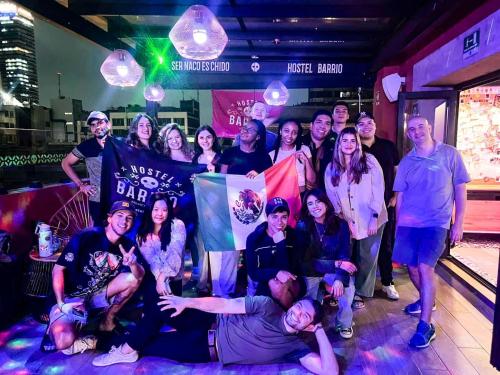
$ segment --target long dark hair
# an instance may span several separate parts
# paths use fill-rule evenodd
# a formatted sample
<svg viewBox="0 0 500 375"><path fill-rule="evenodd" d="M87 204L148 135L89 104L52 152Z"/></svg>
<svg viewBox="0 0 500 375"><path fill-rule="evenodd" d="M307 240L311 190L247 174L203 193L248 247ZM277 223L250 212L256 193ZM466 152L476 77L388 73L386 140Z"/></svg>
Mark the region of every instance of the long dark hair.
<svg viewBox="0 0 500 375"><path fill-rule="evenodd" d="M298 129L298 132L297 137L295 143L295 148L297 151L301 149L302 145L302 137L303 129L299 121L295 119L291 118L292 119L287 119L280 121L278 130L278 134L274 147L274 153L273 164L276 162L281 144L282 137L281 135L281 131L285 124L289 123L293 123L297 125Z"/></svg>
<svg viewBox="0 0 500 375"><path fill-rule="evenodd" d="M146 148L141 142L137 134L139 121L143 118L146 118L149 122L152 129L152 133L150 138L148 142L149 149L152 150L156 148L156 143L158 139L158 129L156 120L148 115L144 113L139 113L135 115L130 124L129 131L125 142L129 145L133 146L140 149Z"/></svg>
<svg viewBox="0 0 500 375"><path fill-rule="evenodd" d="M331 166L331 173L332 177L331 179L333 186L338 186L342 174L350 168L350 172L355 183L359 185L363 174L367 174L369 170L366 155L362 150L362 146L358 132L354 127L345 127L340 133L336 141ZM342 137L347 134L353 134L357 143L356 148L350 160L350 166L345 165L344 155L342 154L341 147Z"/></svg>
<svg viewBox="0 0 500 375"><path fill-rule="evenodd" d="M217 153L221 153L221 148L218 137L212 127L208 125L202 125L196 130L194 138L194 148L195 154L193 158L193 160L197 160L200 155L203 154L203 150L199 144L198 141L198 137L201 132L205 130L207 131L213 136L214 140L212 147L212 150Z"/></svg>
<svg viewBox="0 0 500 375"><path fill-rule="evenodd" d="M253 119L248 122L249 123L251 122L257 125L258 130L257 134L259 137L255 144L255 151L260 152L265 152L266 150L266 128L262 121Z"/></svg>
<svg viewBox="0 0 500 375"><path fill-rule="evenodd" d="M167 219L162 223L159 234L161 245L161 249L165 251L171 240L171 231L173 219L173 204L166 193L153 193L150 198L143 214L141 223L139 227L137 237L139 245L140 245L146 241L148 235L153 233L154 229L154 224L152 218L152 212L155 202L162 200L166 202L168 212Z"/></svg>
<svg viewBox="0 0 500 375"><path fill-rule="evenodd" d="M311 196L313 196L326 205L326 214L324 224L325 234L329 235L333 235L339 230L340 226L340 220L336 214L332 205L329 199L324 191L315 187L314 189L306 191L303 198L302 203L301 216L301 220L305 223L309 233L314 233L315 238L318 236L314 219L310 214L307 205L307 199Z"/></svg>

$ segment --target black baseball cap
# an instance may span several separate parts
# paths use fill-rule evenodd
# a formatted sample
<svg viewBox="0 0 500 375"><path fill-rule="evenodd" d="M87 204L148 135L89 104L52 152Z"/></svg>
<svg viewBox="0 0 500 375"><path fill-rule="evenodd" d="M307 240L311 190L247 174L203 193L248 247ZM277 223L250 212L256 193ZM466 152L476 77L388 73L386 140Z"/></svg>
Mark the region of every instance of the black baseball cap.
<svg viewBox="0 0 500 375"><path fill-rule="evenodd" d="M109 211L109 215L113 215L116 211L125 210L131 212L133 216L136 216L136 212L131 202L123 200L124 201L117 201L113 203Z"/></svg>
<svg viewBox="0 0 500 375"><path fill-rule="evenodd" d="M265 209L266 215L277 212L278 211L286 211L290 215L290 211L289 206L286 200L280 197L275 197L273 198L267 202Z"/></svg>
<svg viewBox="0 0 500 375"><path fill-rule="evenodd" d="M355 118L355 123L357 124L361 119L365 118L369 118L373 120L375 120L373 115L372 113L367 111L363 111L363 112L358 113Z"/></svg>

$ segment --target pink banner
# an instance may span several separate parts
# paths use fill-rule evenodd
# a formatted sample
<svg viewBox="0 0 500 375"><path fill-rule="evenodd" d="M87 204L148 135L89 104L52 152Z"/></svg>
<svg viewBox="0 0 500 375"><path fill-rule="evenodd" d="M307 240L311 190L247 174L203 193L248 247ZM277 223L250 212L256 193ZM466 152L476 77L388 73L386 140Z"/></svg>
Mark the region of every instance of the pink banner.
<svg viewBox="0 0 500 375"><path fill-rule="evenodd" d="M238 91L212 90L213 110L213 127L216 133L219 137L234 138L240 131L240 127L250 120L250 116L251 108L255 101L264 102L263 97L263 91ZM275 106L270 106L266 105L267 111L267 118L278 118L283 107Z"/></svg>

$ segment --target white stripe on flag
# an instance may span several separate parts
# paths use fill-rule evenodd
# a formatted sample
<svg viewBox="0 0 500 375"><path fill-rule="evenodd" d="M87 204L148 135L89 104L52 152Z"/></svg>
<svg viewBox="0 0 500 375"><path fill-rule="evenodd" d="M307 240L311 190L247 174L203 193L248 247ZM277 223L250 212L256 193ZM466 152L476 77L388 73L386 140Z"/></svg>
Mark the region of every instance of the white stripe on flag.
<svg viewBox="0 0 500 375"><path fill-rule="evenodd" d="M258 225L266 220L265 211L265 207L267 200L265 177L264 172L253 179L238 175L226 175L226 185L230 219L234 238L235 248L241 250L246 248L246 238Z"/></svg>

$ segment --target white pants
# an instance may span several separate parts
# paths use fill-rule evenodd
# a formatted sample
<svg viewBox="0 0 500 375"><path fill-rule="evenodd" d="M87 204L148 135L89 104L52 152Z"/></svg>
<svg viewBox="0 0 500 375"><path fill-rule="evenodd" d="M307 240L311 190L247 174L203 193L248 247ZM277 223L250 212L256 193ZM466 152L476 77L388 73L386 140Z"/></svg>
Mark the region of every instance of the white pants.
<svg viewBox="0 0 500 375"><path fill-rule="evenodd" d="M210 265L212 281L212 295L217 296L228 298L230 294L235 292L237 277L237 269L240 253L240 251L212 251L207 253L210 258Z"/></svg>

